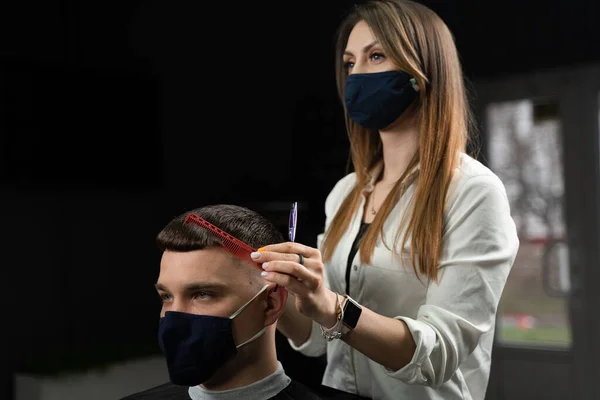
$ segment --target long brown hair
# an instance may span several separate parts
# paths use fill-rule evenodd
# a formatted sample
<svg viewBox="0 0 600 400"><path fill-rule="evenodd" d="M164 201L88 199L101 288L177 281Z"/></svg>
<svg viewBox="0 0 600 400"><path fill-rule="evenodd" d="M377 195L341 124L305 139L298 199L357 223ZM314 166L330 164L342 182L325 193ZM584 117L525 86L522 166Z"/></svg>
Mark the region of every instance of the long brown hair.
<svg viewBox="0 0 600 400"><path fill-rule="evenodd" d="M403 183L411 170L418 164L419 168L416 190L412 199L413 209L407 224L401 224L397 232L394 247L400 255L410 237L410 257L415 273L424 275L433 280L437 280L438 265L442 244L444 213L448 188L461 152L465 152L472 121L459 58L452 34L443 21L430 9L418 3L405 0L372 0L353 9L340 26L336 46L336 77L339 96L343 104L345 83L347 72L343 62L343 54L351 31L358 21L365 21L380 42L387 57L400 69L410 74L416 79L420 94L415 103L418 115L419 149L405 172L385 200L360 245L361 261L369 264L379 235L383 238L383 225L399 198ZM346 124L350 142L351 157L358 183L341 204L328 229L322 248L324 260L330 260L335 249L361 202L362 193L370 178L369 172L382 158L382 143L379 135L360 126L352 121L346 113Z"/></svg>

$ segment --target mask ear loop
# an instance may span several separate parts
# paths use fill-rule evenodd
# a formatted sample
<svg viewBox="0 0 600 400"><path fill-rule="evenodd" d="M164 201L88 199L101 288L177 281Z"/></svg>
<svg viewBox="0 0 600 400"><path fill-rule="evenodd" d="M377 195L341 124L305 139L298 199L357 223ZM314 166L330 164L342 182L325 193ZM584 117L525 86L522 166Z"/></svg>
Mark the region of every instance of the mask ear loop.
<svg viewBox="0 0 600 400"><path fill-rule="evenodd" d="M258 333L248 340L236 346L236 349L248 344L257 339L266 331L267 327L266 325L265 327L258 332Z"/></svg>
<svg viewBox="0 0 600 400"><path fill-rule="evenodd" d="M228 318L233 319L239 315L248 305L266 290L270 285L268 284L266 284L257 294L246 303L242 306L233 314Z"/></svg>
<svg viewBox="0 0 600 400"><path fill-rule="evenodd" d="M233 319L241 313L247 306L267 289L267 288L271 285L267 284L252 298L233 314L228 318ZM265 327L252 337L246 341L236 346L236 348L239 348L255 340L262 335L266 331L267 327L266 325Z"/></svg>

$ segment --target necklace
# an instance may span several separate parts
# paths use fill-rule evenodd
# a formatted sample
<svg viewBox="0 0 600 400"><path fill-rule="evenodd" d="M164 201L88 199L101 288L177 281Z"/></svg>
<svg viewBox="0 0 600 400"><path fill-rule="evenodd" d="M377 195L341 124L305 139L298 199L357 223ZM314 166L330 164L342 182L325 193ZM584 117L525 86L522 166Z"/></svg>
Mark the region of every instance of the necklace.
<svg viewBox="0 0 600 400"><path fill-rule="evenodd" d="M372 215L376 215L377 211L375 209L375 192L377 184L375 184L375 186L373 188L372 194L371 211Z"/></svg>
<svg viewBox="0 0 600 400"><path fill-rule="evenodd" d="M411 176L410 176L403 181L398 187L398 196L402 196L407 188L416 178L416 174L411 174ZM375 208L375 193L377 186L380 182L378 182L374 184L373 189L371 193L372 198L371 207L371 211L372 215L376 215L377 214L377 210ZM394 182L394 187L397 183L398 182Z"/></svg>
<svg viewBox="0 0 600 400"><path fill-rule="evenodd" d="M377 214L377 210L375 208L375 201L376 203L375 197L375 193L377 185L379 182L375 184L371 193L372 198L371 207L371 211L372 215L376 215ZM401 185L399 190L403 190L404 185ZM396 185L396 183L393 184Z"/></svg>

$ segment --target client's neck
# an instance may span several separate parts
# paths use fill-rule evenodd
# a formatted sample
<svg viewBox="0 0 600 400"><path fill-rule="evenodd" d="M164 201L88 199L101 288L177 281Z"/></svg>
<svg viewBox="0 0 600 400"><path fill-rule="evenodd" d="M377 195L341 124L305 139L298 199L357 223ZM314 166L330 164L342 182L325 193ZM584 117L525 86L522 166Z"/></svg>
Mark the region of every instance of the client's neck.
<svg viewBox="0 0 600 400"><path fill-rule="evenodd" d="M253 342L240 348L236 356L223 365L210 380L201 385L206 389L212 391L219 391L235 389L247 386L259 381L273 374L279 366L277 358L274 338L267 331L266 333Z"/></svg>

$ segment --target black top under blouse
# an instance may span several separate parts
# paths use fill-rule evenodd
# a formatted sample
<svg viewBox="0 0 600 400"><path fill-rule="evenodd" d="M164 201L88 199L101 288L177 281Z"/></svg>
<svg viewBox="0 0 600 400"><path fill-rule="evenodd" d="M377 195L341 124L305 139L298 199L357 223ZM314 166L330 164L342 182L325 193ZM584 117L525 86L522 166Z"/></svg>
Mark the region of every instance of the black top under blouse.
<svg viewBox="0 0 600 400"><path fill-rule="evenodd" d="M361 222L361 225L358 233L354 241L348 258L346 272L345 276L346 284L346 294L349 295L350 289L350 275L353 261L355 256L359 249L361 240L370 225L370 223Z"/></svg>

